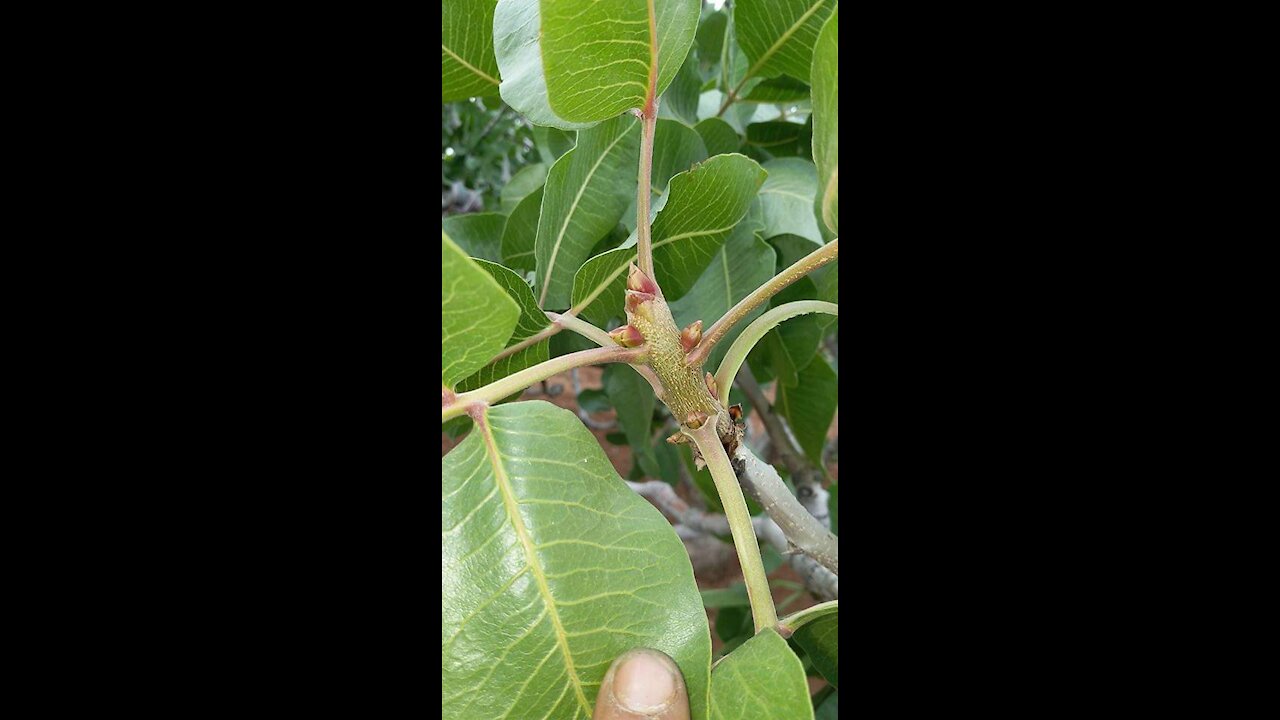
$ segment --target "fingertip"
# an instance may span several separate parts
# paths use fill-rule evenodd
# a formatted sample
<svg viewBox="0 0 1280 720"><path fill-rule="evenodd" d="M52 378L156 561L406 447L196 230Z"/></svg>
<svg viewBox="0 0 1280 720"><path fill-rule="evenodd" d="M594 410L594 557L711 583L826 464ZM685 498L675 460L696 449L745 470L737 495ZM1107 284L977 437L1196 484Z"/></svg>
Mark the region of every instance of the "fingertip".
<svg viewBox="0 0 1280 720"><path fill-rule="evenodd" d="M666 653L641 647L622 654L611 666L602 683L594 720L688 720L689 714L687 690L677 664Z"/></svg>

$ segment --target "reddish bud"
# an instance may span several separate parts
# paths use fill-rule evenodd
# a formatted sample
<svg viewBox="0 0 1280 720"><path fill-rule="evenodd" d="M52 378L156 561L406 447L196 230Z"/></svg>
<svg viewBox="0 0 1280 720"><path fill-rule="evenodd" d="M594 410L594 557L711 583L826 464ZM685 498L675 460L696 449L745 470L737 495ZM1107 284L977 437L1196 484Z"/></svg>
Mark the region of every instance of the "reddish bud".
<svg viewBox="0 0 1280 720"><path fill-rule="evenodd" d="M717 389L714 377L711 372L706 372L705 377L705 381L712 397L717 399Z"/></svg>
<svg viewBox="0 0 1280 720"><path fill-rule="evenodd" d="M666 439L667 442L671 444L685 444L689 442L689 438L681 432L678 431Z"/></svg>
<svg viewBox="0 0 1280 720"><path fill-rule="evenodd" d="M630 264L627 285L628 289L652 295L658 294L658 288L655 282L646 275L634 264Z"/></svg>
<svg viewBox="0 0 1280 720"><path fill-rule="evenodd" d="M621 346L629 348L636 347L644 343L644 338L636 328L630 325L623 325L608 334Z"/></svg>
<svg viewBox="0 0 1280 720"><path fill-rule="evenodd" d="M729 414L732 421L736 423L742 420L743 413L741 404L735 404L729 407Z"/></svg>
<svg viewBox="0 0 1280 720"><path fill-rule="evenodd" d="M696 411L694 412L690 412L686 417L685 425L692 429L698 429L705 423L708 417L705 412Z"/></svg>
<svg viewBox="0 0 1280 720"><path fill-rule="evenodd" d="M625 309L628 314L637 314L647 319L652 317L649 303L656 298L653 294L630 290L625 292Z"/></svg>
<svg viewBox="0 0 1280 720"><path fill-rule="evenodd" d="M682 330L680 337L680 342L683 348L687 352L692 351L697 345L701 339L702 335L702 321L698 319Z"/></svg>

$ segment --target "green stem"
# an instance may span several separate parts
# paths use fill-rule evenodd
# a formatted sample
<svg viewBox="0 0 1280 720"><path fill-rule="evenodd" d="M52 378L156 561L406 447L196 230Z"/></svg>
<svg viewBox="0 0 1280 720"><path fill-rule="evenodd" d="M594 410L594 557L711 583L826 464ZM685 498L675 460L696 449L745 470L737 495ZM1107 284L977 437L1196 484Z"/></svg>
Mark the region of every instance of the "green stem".
<svg viewBox="0 0 1280 720"><path fill-rule="evenodd" d="M699 344L686 358L686 362L692 366L704 362L713 346L750 312L783 289L813 271L838 258L838 238L822 246L783 271L755 290L729 310L705 332Z"/></svg>
<svg viewBox="0 0 1280 720"><path fill-rule="evenodd" d="M654 279L651 238L650 220L649 216L650 210L653 145L656 126L656 112L657 104L656 100L641 114L642 132L640 150L637 195L637 247L639 268L649 278Z"/></svg>
<svg viewBox="0 0 1280 720"><path fill-rule="evenodd" d="M787 303L768 311L747 326L731 345L723 358L715 376L717 388L717 396L726 408L729 390L739 369L750 351L764 336L767 332L782 322L795 316L811 313L824 313L838 316L838 305L821 301L810 300Z"/></svg>
<svg viewBox="0 0 1280 720"><path fill-rule="evenodd" d="M547 313L554 323L585 337L604 347L611 347L617 344L606 332L587 322L577 317L572 312L564 314ZM662 384L653 369L644 364L632 364L633 369L645 379L650 384L658 399L663 399L665 394Z"/></svg>
<svg viewBox="0 0 1280 720"><path fill-rule="evenodd" d="M682 432L693 440L708 468L716 486L729 525L747 589L756 632L777 625L777 615L750 514L736 476L716 430L715 419L709 419L695 430L682 425Z"/></svg>
<svg viewBox="0 0 1280 720"><path fill-rule="evenodd" d="M442 423L463 414L472 406L492 404L554 375L582 366L612 362L633 362L642 361L647 351L645 345L628 349L615 345L611 347L594 348L558 357L525 369L477 389L457 395L449 403L447 397L443 398L442 413Z"/></svg>
<svg viewBox="0 0 1280 720"><path fill-rule="evenodd" d="M782 618L778 624L792 633L804 625L825 615L838 611L838 600L833 600L815 605Z"/></svg>

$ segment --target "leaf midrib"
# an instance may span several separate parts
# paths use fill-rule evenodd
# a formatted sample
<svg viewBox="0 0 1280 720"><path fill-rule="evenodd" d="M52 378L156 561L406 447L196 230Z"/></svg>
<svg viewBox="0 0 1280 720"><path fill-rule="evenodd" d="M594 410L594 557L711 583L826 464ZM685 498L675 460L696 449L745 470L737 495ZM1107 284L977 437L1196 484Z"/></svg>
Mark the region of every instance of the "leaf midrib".
<svg viewBox="0 0 1280 720"><path fill-rule="evenodd" d="M495 480L501 492L506 512L525 552L527 563L535 578L538 589L548 610L558 644L565 660L567 672L581 706L588 717L592 715L592 708L585 695L568 646L567 637L543 569L537 557L535 547L521 516L504 467L501 462L488 418L488 408L485 408L478 424L485 443L486 451L494 471Z"/></svg>
<svg viewBox="0 0 1280 720"><path fill-rule="evenodd" d="M446 46L442 44L442 49L458 62L478 76L495 85L501 85L500 81L485 73L469 63L451 50Z"/></svg>
<svg viewBox="0 0 1280 720"><path fill-rule="evenodd" d="M600 165L616 145L620 141L629 134L634 126L634 122L612 142L601 154L584 179L570 207L560 231L550 257L541 295L538 302L539 306L545 306L555 262L565 234L585 190ZM567 152L566 156L577 151L576 147Z"/></svg>
<svg viewBox="0 0 1280 720"><path fill-rule="evenodd" d="M576 304L570 313L578 316L587 307L598 298L601 293L619 277L622 272L639 255L637 250L635 255L626 263L622 263L601 282L595 288L581 303ZM719 228L702 231L695 231L679 234L654 242L652 249L655 250L663 246L679 240L702 236L710 235L731 230L737 225L735 223L725 228Z"/></svg>
<svg viewBox="0 0 1280 720"><path fill-rule="evenodd" d="M817 0L792 26L785 31L773 45L768 48L758 61L751 66L738 85L743 85L747 79L754 76L761 66L770 59L787 40L797 31L799 27L821 7L825 4L827 0Z"/></svg>

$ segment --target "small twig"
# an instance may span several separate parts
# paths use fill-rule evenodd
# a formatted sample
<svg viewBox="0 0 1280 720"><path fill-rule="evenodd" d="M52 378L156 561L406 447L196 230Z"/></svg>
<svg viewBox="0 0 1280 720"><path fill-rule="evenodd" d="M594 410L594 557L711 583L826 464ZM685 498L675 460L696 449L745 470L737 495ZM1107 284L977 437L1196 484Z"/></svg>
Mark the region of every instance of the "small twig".
<svg viewBox="0 0 1280 720"><path fill-rule="evenodd" d="M806 275L838 258L838 238L817 249L772 278L733 306L704 333L699 343L686 357L686 363L693 366L705 361L713 346L721 339L739 322L757 307L782 290Z"/></svg>

